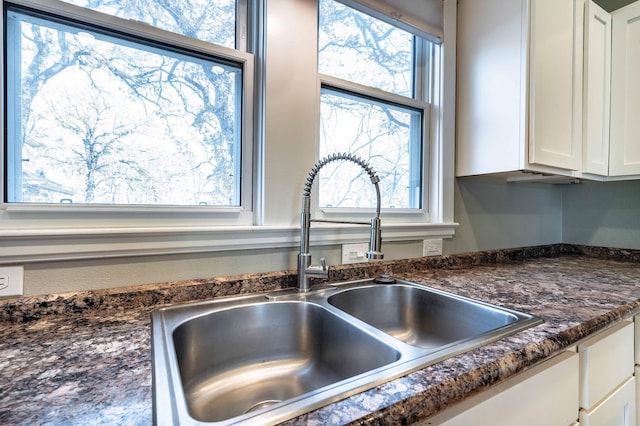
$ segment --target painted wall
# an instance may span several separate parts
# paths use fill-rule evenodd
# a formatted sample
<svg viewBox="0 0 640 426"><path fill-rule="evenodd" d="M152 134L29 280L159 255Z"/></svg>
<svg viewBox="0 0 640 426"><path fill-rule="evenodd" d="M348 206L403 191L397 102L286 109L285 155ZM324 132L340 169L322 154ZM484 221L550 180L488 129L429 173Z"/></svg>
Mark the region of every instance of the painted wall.
<svg viewBox="0 0 640 426"><path fill-rule="evenodd" d="M562 241L562 188L556 185L525 183L507 183L504 178L492 177L471 177L456 179L454 210L454 220L459 224L454 239L445 240L444 251L449 254L474 251L559 243Z"/></svg>
<svg viewBox="0 0 640 426"><path fill-rule="evenodd" d="M563 188L563 215L562 220L563 242L577 244L636 249L640 249L640 181L627 181L623 182L610 182L604 183L590 182Z"/></svg>
<svg viewBox="0 0 640 426"><path fill-rule="evenodd" d="M34 263L25 265L24 282L24 295L36 295L128 286L241 274L287 270L297 263L297 250L274 249L272 250L254 250L160 256L153 256L130 258ZM422 241L383 242L383 251L386 259L400 259L420 256L422 252ZM325 257L329 265L341 264L341 246L327 246L325 247L314 247L313 252L318 257Z"/></svg>

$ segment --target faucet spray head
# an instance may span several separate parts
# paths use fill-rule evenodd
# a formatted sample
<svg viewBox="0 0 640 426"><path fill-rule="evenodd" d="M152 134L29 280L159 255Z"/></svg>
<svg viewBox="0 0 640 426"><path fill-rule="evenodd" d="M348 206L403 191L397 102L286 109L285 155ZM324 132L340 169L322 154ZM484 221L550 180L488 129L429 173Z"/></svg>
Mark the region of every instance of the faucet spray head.
<svg viewBox="0 0 640 426"><path fill-rule="evenodd" d="M381 237L381 222L379 217L371 218L371 228L370 237L369 250L366 254L367 259L372 260L380 260L384 258L384 255L381 251L382 238Z"/></svg>

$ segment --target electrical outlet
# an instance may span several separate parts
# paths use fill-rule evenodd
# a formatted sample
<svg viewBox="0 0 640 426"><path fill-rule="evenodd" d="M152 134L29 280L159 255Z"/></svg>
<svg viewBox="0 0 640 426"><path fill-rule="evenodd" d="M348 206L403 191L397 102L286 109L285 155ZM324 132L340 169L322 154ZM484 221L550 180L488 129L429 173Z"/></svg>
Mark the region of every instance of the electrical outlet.
<svg viewBox="0 0 640 426"><path fill-rule="evenodd" d="M423 241L423 256L431 256L442 255L442 251L443 241L442 239L428 239Z"/></svg>
<svg viewBox="0 0 640 426"><path fill-rule="evenodd" d="M0 297L17 296L23 295L23 266L14 266L10 267L0 267Z"/></svg>
<svg viewBox="0 0 640 426"><path fill-rule="evenodd" d="M347 264L365 262L367 261L366 254L369 249L369 243L357 243L355 244L342 244L342 264Z"/></svg>

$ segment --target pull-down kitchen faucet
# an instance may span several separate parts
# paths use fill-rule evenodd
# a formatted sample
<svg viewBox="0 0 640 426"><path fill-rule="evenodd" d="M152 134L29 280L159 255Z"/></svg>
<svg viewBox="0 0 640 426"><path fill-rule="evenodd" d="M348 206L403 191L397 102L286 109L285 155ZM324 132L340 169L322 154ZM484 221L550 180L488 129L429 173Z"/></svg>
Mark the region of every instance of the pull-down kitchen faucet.
<svg viewBox="0 0 640 426"><path fill-rule="evenodd" d="M384 259L381 251L381 235L380 220L381 200L379 187L378 183L380 179L370 166L360 158L348 153L337 153L326 157L315 164L307 176L303 192L300 232L300 251L298 257L298 284L297 291L302 292L308 292L310 288L310 278L328 278L329 270L323 257L320 265L312 265L309 250L309 238L311 222L335 223L365 225L371 225L369 250L366 254L367 259ZM377 200L376 215L370 222L339 221L329 220L311 219L310 207L311 201L310 195L313 182L320 169L329 163L338 160L344 160L353 162L361 166L368 174L375 187Z"/></svg>

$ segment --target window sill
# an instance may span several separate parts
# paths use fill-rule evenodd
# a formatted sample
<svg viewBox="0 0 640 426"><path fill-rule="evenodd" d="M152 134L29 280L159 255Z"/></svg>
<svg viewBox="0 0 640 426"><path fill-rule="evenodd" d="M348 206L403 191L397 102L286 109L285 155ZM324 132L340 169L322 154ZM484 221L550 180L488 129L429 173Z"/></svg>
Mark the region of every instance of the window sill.
<svg viewBox="0 0 640 426"><path fill-rule="evenodd" d="M18 264L40 262L161 255L281 248L294 248L299 246L299 228L292 226L242 226L230 227L201 226L197 227L143 227L0 230L0 264ZM410 224L388 223L382 227L383 241L413 241L429 238L450 238L455 234L456 223L428 224ZM362 242L369 241L369 228L362 226L335 226L313 225L311 244L315 246Z"/></svg>

